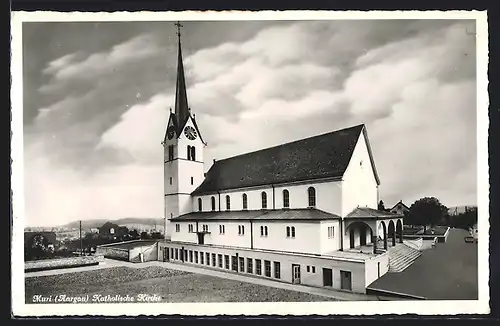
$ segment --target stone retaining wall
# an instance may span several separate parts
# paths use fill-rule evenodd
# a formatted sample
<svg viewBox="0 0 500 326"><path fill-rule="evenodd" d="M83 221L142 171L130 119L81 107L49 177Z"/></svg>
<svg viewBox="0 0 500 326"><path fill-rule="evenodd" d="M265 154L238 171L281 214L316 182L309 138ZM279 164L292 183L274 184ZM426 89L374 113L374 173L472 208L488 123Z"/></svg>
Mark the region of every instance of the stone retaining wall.
<svg viewBox="0 0 500 326"><path fill-rule="evenodd" d="M103 256L76 256L78 257L62 258L52 259L48 259L33 261L29 261L25 262L25 272L39 271L44 270L48 270L62 268L81 267L83 266L96 265L103 261Z"/></svg>
<svg viewBox="0 0 500 326"><path fill-rule="evenodd" d="M129 249L110 247L103 247L99 246L96 250L96 255L101 255L107 258L117 259L120 260L129 261Z"/></svg>

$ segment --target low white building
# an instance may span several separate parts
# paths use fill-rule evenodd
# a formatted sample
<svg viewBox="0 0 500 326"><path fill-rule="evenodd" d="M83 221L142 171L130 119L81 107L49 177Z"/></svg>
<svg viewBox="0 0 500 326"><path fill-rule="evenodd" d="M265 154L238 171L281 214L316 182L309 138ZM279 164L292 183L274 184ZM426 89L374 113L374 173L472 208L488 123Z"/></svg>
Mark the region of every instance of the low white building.
<svg viewBox="0 0 500 326"><path fill-rule="evenodd" d="M379 180L365 125L360 125L217 161L204 173L203 151L206 146L195 119L188 105L180 44L179 39L178 75L177 79L175 109L170 115L166 134L163 142L165 155L164 165L165 233L172 240L159 243L159 259L269 278L281 281L364 293L367 286L389 270L387 247L402 241L402 215L377 210Z"/></svg>

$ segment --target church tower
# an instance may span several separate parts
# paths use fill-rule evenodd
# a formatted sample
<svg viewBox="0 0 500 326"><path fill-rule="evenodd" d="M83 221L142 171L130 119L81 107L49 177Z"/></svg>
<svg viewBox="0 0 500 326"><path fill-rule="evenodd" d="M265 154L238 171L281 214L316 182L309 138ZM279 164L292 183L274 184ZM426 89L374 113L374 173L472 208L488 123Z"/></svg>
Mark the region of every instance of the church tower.
<svg viewBox="0 0 500 326"><path fill-rule="evenodd" d="M203 150L206 145L202 138L195 119L195 115L191 113L188 103L182 55L180 32L181 25L177 21L178 51L175 102L175 109L173 113L171 109L164 139L162 143L164 148L164 203L165 225L165 236L170 238L173 232L171 224L171 219L180 215L192 212L192 202L191 193L200 185L204 178L204 171Z"/></svg>

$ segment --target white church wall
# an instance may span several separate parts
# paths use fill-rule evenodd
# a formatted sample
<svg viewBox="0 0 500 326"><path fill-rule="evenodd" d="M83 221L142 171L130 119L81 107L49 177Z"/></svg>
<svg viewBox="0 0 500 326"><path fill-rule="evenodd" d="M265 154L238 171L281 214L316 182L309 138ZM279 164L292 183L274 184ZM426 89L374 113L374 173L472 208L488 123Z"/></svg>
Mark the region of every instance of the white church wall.
<svg viewBox="0 0 500 326"><path fill-rule="evenodd" d="M259 249L274 250L291 252L320 254L321 250L319 233L320 227L320 223L317 221L313 221L309 222L292 220L284 221L271 221L259 220L253 222L254 248ZM268 236L261 236L260 229L261 226L268 226ZM291 230L290 233L290 237L287 237L287 227L295 227L295 237L291 237Z"/></svg>
<svg viewBox="0 0 500 326"><path fill-rule="evenodd" d="M344 179L342 182L342 216L346 216L357 207L367 207L376 209L377 205L378 193L376 179L371 164L368 149L363 134L361 134L359 138L348 166L344 175Z"/></svg>
<svg viewBox="0 0 500 326"><path fill-rule="evenodd" d="M204 243L208 245L235 246L234 247L250 248L251 244L251 236L250 223L247 221L221 221L201 222L200 220L199 225L200 230L202 224L208 224L210 232L210 234L206 234ZM224 233L220 234L220 226L224 226ZM242 226L244 229L238 228ZM243 233L240 234L240 229Z"/></svg>
<svg viewBox="0 0 500 326"><path fill-rule="evenodd" d="M321 221L320 226L320 233L317 235L320 240L321 251L322 255L324 253L340 250L340 240L341 242L340 233L340 221ZM328 229L329 227L333 227L333 237L330 239Z"/></svg>
<svg viewBox="0 0 500 326"><path fill-rule="evenodd" d="M289 208L292 209L308 208L309 202L308 191L309 187L314 187L316 192L316 208L333 214L340 215L342 211L341 207L342 201L341 181L317 181L315 182L292 183L276 185L273 190L272 186L264 187L251 187L243 189L227 190L220 192L220 211L226 211L226 196L230 196L230 211L237 211L243 210L243 194L247 194L247 210L262 210L262 192L266 192L267 196L267 209L284 209L283 194L283 190L288 190L289 194ZM203 207L202 211L211 211L211 197L216 196L216 210L219 210L218 193L197 196L193 196L193 212L198 212L198 198L202 198Z"/></svg>

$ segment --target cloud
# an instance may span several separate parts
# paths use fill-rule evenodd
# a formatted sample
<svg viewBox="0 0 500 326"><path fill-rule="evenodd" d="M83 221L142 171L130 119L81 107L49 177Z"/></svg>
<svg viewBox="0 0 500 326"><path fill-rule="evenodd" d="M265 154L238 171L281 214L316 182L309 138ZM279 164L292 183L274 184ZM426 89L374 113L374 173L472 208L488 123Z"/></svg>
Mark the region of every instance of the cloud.
<svg viewBox="0 0 500 326"><path fill-rule="evenodd" d="M205 150L205 168L209 169L213 158L219 159L361 123L366 123L382 184L380 193L387 205L402 199L410 204L420 196L437 195L446 205L475 204L476 163L475 56L474 38L464 31L474 24L453 21L444 23L418 22L292 22L288 25L266 28L249 39L222 43L213 47L200 49L185 58L189 102L208 146ZM107 216L163 216L163 179L161 142L168 117L168 108L173 106L173 76L162 76L161 47L153 38L139 37L84 58L70 54L48 63L45 73L53 77L47 85L59 85L60 98L41 109L29 137L26 159L30 161L27 200L30 204L30 219L35 222L40 215L59 220ZM84 211L64 210L57 206L59 196L66 203ZM71 86L75 80L85 82L86 89L76 94ZM39 196L40 188L51 191Z"/></svg>
<svg viewBox="0 0 500 326"><path fill-rule="evenodd" d="M40 87L39 91L43 93L50 93L59 90L64 87L66 82L82 80L97 79L102 75L114 72L122 66L136 63L150 58L156 56L164 51L159 45L154 35L150 34L137 36L123 43L113 46L110 50L86 55L82 52L65 55L49 63L42 73L52 76L51 82Z"/></svg>

